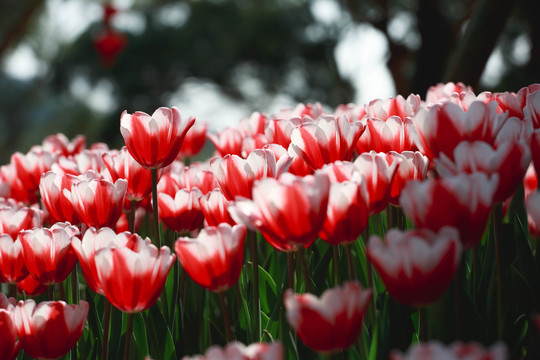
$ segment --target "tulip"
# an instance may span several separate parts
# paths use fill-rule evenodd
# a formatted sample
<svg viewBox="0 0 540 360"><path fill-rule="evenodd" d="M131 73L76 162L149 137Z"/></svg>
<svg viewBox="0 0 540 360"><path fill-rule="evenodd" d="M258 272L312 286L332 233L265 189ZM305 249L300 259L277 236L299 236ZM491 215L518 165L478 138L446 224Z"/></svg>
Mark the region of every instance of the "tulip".
<svg viewBox="0 0 540 360"><path fill-rule="evenodd" d="M59 358L68 352L77 342L82 334L88 313L89 309L89 305L86 301L81 300L79 305L69 305L62 301L51 301L41 302L36 305L35 301L31 299L24 301L20 301L14 310L14 322L16 327L20 342L25 353L34 358L53 359Z"/></svg>
<svg viewBox="0 0 540 360"><path fill-rule="evenodd" d="M107 146L101 147L92 146L90 149L85 149L71 157L60 156L55 164L53 164L52 169L54 171L61 174L70 174L76 176L84 174L89 170L93 170L94 172L99 173L106 169L103 159L103 155L110 152Z"/></svg>
<svg viewBox="0 0 540 360"><path fill-rule="evenodd" d="M72 238L79 233L79 229L67 223L57 223L49 229L45 228L35 229L21 232L19 236L23 249L24 261L29 272L36 280L43 284L50 285L59 283L65 280L75 266L77 259L71 245Z"/></svg>
<svg viewBox="0 0 540 360"><path fill-rule="evenodd" d="M365 185L347 181L345 182L333 182L330 187L329 196L326 219L318 236L323 240L334 245L354 242L366 227L368 222L369 212L369 197Z"/></svg>
<svg viewBox="0 0 540 360"><path fill-rule="evenodd" d="M123 179L117 179L115 183L107 180L90 169L85 175L81 175L73 182L70 190L66 189L63 190L64 196L70 200L76 212L79 219L89 227L113 227L116 223L122 212L124 205L124 200L127 187L127 181Z"/></svg>
<svg viewBox="0 0 540 360"><path fill-rule="evenodd" d="M7 297L2 293L0 293L0 333L3 335L0 339L0 359L10 360L14 360L18 355L21 345L20 341L17 340L17 332L14 324L13 311L13 307ZM10 299L14 301L14 298Z"/></svg>
<svg viewBox="0 0 540 360"><path fill-rule="evenodd" d="M240 156L242 155L242 149L243 135L237 128L230 127L221 131L216 134L208 134L207 136L214 146L219 156L225 156L228 154Z"/></svg>
<svg viewBox="0 0 540 360"><path fill-rule="evenodd" d="M23 254L23 246L18 238L14 240L9 234L2 234L0 237L0 282L5 283L16 283L24 279L29 273L25 265Z"/></svg>
<svg viewBox="0 0 540 360"><path fill-rule="evenodd" d="M34 147L26 154L24 154L17 152L11 156L11 162L16 170L17 176L21 181L23 186L29 191L37 192L42 174L50 170L52 165L56 159L56 155L38 147Z"/></svg>
<svg viewBox="0 0 540 360"><path fill-rule="evenodd" d="M103 294L101 288L98 270L95 258L96 253L103 248L120 247L124 246L135 247L139 240L138 235L125 232L117 234L110 228L89 228L84 234L82 240L76 237L72 238L71 243L73 250L80 262L83 274L87 284L90 289L98 293Z"/></svg>
<svg viewBox="0 0 540 360"><path fill-rule="evenodd" d="M175 172L173 167L168 174L168 176L176 186L176 187L172 193L166 190L162 190L172 196L179 189L183 188L190 190L196 187L204 194L206 194L214 189L218 187L214 173L208 169L199 164L192 164L192 165L183 167L179 170ZM160 187L161 181L158 185L158 191L162 192ZM164 176L165 180L167 180L167 176Z"/></svg>
<svg viewBox="0 0 540 360"><path fill-rule="evenodd" d="M195 123L195 119L191 117L186 121L182 120L179 110L175 107L170 108L159 107L151 116L143 112L136 112L128 115L127 111L122 112L120 123L120 130L126 144L128 150L135 160L145 168L156 169L165 167L172 163L177 157L187 132Z"/></svg>
<svg viewBox="0 0 540 360"><path fill-rule="evenodd" d="M287 170L292 160L284 151L281 157L276 156L276 149L258 149L251 152L245 160L235 155L227 155L222 158L215 158L211 160L211 168L222 192L229 201L235 200L238 195L247 198L252 198L252 189L254 181L266 177L278 177Z"/></svg>
<svg viewBox="0 0 540 360"><path fill-rule="evenodd" d="M260 232L269 243L278 250L287 252L296 251L303 247L308 247L316 238L324 222L328 201L330 182L328 176L322 173L317 173L313 176L299 177L286 173L277 178L265 178L255 182L253 189L253 200L238 198L229 208L232 218L238 223L246 225L249 229Z"/></svg>
<svg viewBox="0 0 540 360"><path fill-rule="evenodd" d="M241 156L246 159L252 151L257 149L261 149L269 144L268 140L264 134L257 134L255 135L245 135L242 140L242 147Z"/></svg>
<svg viewBox="0 0 540 360"><path fill-rule="evenodd" d="M378 152L382 152L395 151L399 153L405 151L412 151L417 150L411 135L414 125L411 118L409 117L402 119L396 116L392 116L386 120L382 120L377 118L368 118L366 122L367 129L362 136L368 138L368 143L367 148L359 149L358 145L356 148L359 153L372 150ZM358 144L362 144L359 140Z"/></svg>
<svg viewBox="0 0 540 360"><path fill-rule="evenodd" d="M459 233L455 228L444 227L437 233L425 229L403 232L393 229L389 230L386 234L384 243L378 236L371 236L367 247L367 254L384 283L391 296L403 304L419 307L433 303L442 295L450 283L459 265L462 247L459 238Z"/></svg>
<svg viewBox="0 0 540 360"><path fill-rule="evenodd" d="M360 136L364 131L364 126L358 121L350 123L345 117L335 118L332 116L324 116L312 121L307 121L295 128L291 135L291 143L288 150L291 155L300 157L314 170L322 168L324 164L327 164L338 160L345 161L351 160L354 150L354 146Z"/></svg>
<svg viewBox="0 0 540 360"><path fill-rule="evenodd" d="M535 130L532 135L531 138L531 142L530 147L532 159L535 169L537 173L540 171L540 130Z"/></svg>
<svg viewBox="0 0 540 360"><path fill-rule="evenodd" d="M372 100L365 108L366 116L373 118L377 118L386 121L392 117L397 117L403 120L414 116L421 106L421 99L419 95L411 94L406 99L402 96L398 94L395 98L391 97L386 99L380 99Z"/></svg>
<svg viewBox="0 0 540 360"><path fill-rule="evenodd" d="M159 249L151 243L149 238L143 239L135 234L137 241L130 240L129 246L105 247L95 252L95 263L98 280L103 293L113 306L126 313L137 313L148 309L155 304L164 288L167 277L176 257L166 245Z"/></svg>
<svg viewBox="0 0 540 360"><path fill-rule="evenodd" d="M127 45L127 37L123 34L119 32L114 31L111 29L106 29L105 31L97 35L93 41L94 46L98 52L100 57L101 62L104 66L108 67L113 66L115 62L118 55L124 50Z"/></svg>
<svg viewBox="0 0 540 360"><path fill-rule="evenodd" d="M452 176L462 173L467 173L482 172L488 175L497 174L499 179L497 189L494 195L493 202L502 202L511 196L522 182L528 167L531 160L531 155L528 144L524 141L520 142L514 141L504 141L496 148L484 142L479 141L473 142L463 141L454 149L453 156L454 161L451 161L445 154L441 154L439 159L435 159L435 164L440 175L445 176Z"/></svg>
<svg viewBox="0 0 540 360"><path fill-rule="evenodd" d="M317 118L320 116L324 115L324 111L321 103L317 102L314 104L309 103L307 104L301 103L297 104L294 108L287 108L281 109L277 115L278 118L282 118L286 119L307 117L312 118Z"/></svg>
<svg viewBox="0 0 540 360"><path fill-rule="evenodd" d="M65 156L73 156L81 152L85 148L86 144L86 139L84 135L78 135L70 141L65 134L61 133L50 135L45 138L42 143L43 150Z"/></svg>
<svg viewBox="0 0 540 360"><path fill-rule="evenodd" d="M103 162L110 175L110 180L114 182L119 179L125 179L127 182L126 199L130 201L140 201L150 195L152 188L151 171L143 167L131 156L126 147L123 147L118 153L105 153L103 156Z"/></svg>
<svg viewBox="0 0 540 360"><path fill-rule="evenodd" d="M268 122L268 117L264 114L257 112L253 112L249 117L245 117L240 120L238 124L237 129L245 136L250 136L265 135L265 129Z"/></svg>
<svg viewBox="0 0 540 360"><path fill-rule="evenodd" d="M525 105L523 109L524 116L530 121L534 129L540 128L540 87L538 87L538 84L535 84L537 87L536 91L530 92L526 97L526 101Z"/></svg>
<svg viewBox="0 0 540 360"><path fill-rule="evenodd" d="M0 207L0 233L8 234L13 239L17 238L20 231L42 226L44 214L41 210L27 207L18 208L6 207Z"/></svg>
<svg viewBox="0 0 540 360"><path fill-rule="evenodd" d="M480 101L473 101L466 111L458 105L449 102L435 105L428 109L421 108L413 118L416 130L416 134L415 142L420 151L431 160L437 157L442 153L453 159L453 151L462 140L475 141L483 141L492 144L505 121L507 120L509 114L503 113L497 113L497 102L492 102L487 104Z"/></svg>
<svg viewBox="0 0 540 360"><path fill-rule="evenodd" d="M35 296L43 294L48 290L47 286L37 281L32 275L28 275L27 277L17 283L17 292L26 296Z"/></svg>
<svg viewBox="0 0 540 360"><path fill-rule="evenodd" d="M136 206L135 211L133 222L134 222L133 227L134 232L138 232L142 224L147 212L142 206ZM128 221L128 217L126 212L123 212L115 226L115 232L118 234L130 230L130 225Z"/></svg>
<svg viewBox="0 0 540 360"><path fill-rule="evenodd" d="M9 197L19 202L22 202L28 205L36 203L38 199L36 192L32 189L29 189L25 187L22 181L18 176L14 165L10 163L11 164L4 165L0 167L1 186L0 190L3 197Z"/></svg>
<svg viewBox="0 0 540 360"><path fill-rule="evenodd" d="M78 216L72 203L63 193L64 189L71 191L72 184L78 180L76 176L65 174L61 174L54 171L50 171L42 175L39 187L42 201L50 216L55 222L68 222L72 224L76 224L80 223Z"/></svg>
<svg viewBox="0 0 540 360"><path fill-rule="evenodd" d="M232 218L228 210L228 206L229 202L222 193L218 187L199 199L199 203L200 207L205 219L206 226L217 226L221 223L227 223L231 225L235 225L236 223Z"/></svg>
<svg viewBox="0 0 540 360"><path fill-rule="evenodd" d="M283 148L287 149L291 142L291 136L294 129L304 121L300 118L274 118L270 119L265 130L265 135L269 142L270 143L281 145Z"/></svg>
<svg viewBox="0 0 540 360"><path fill-rule="evenodd" d="M421 101L419 96L411 94L405 99L399 95L397 97L384 100L379 99L371 101L365 109L366 114L366 118L360 121L366 126L366 130L360 137L355 146L357 153L368 152L372 150L378 152L382 152L395 151L400 153L404 151L415 151L416 147L411 133L415 130L411 117L414 116L420 107Z"/></svg>
<svg viewBox="0 0 540 360"><path fill-rule="evenodd" d="M529 222L535 230L540 228L540 192L532 192L526 199L526 208L528 216Z"/></svg>
<svg viewBox="0 0 540 360"><path fill-rule="evenodd" d="M182 358L182 360L261 360L284 360L284 352L283 345L278 341L271 343L253 343L247 346L237 341L233 342L229 343L223 348L215 345L207 349L204 355L188 356Z"/></svg>
<svg viewBox="0 0 540 360"><path fill-rule="evenodd" d="M405 151L401 153L391 151L385 156L390 166L396 159L399 163L396 173L392 181L390 193L390 199L389 201L392 205L399 206L399 199L402 190L408 181L413 180L422 180L426 178L429 165L429 161L427 157L418 151L413 152L409 151Z"/></svg>
<svg viewBox="0 0 540 360"><path fill-rule="evenodd" d="M199 204L199 200L202 196L202 194L198 188L193 188L192 190L182 189L178 190L174 196L163 193L158 194L158 202L159 216L162 222L171 230L179 232L186 231L192 231L200 228L203 224L204 216Z"/></svg>
<svg viewBox="0 0 540 360"><path fill-rule="evenodd" d="M462 174L451 177L435 179L429 179L423 182L415 181L410 181L405 185L400 198L400 204L406 216L419 228L427 228L436 232L445 226L455 227L459 230L461 242L466 249L476 246L480 241L486 227L493 201L493 196L497 188L498 176L494 175L488 178L484 173L475 173L473 174Z"/></svg>
<svg viewBox="0 0 540 360"><path fill-rule="evenodd" d="M202 123L196 122L186 134L177 159L184 157L192 157L200 153L203 148L204 147L207 135L208 125L207 123Z"/></svg>
<svg viewBox="0 0 540 360"><path fill-rule="evenodd" d="M299 294L294 294L292 289L287 289L284 295L284 303L288 322L305 344L312 349L318 352L330 353L346 349L355 343L361 333L363 318L372 297L372 289L363 289L359 282L347 282L343 286L326 290L319 299L311 293Z"/></svg>
<svg viewBox="0 0 540 360"><path fill-rule="evenodd" d="M224 223L214 227L203 228L196 239L184 237L179 238L175 243L175 250L181 264L184 269L196 283L208 290L215 292L221 292L226 290L237 283L239 277L242 269L244 256L244 248L246 233L246 228L242 225L237 225L233 226Z"/></svg>
<svg viewBox="0 0 540 360"><path fill-rule="evenodd" d="M471 360L506 360L508 357L506 346L502 343L496 343L489 348L485 349L482 345L473 342L467 343L456 342L448 346L444 345L437 341L431 341L431 342L412 345L405 354L395 350L390 353L390 360L431 360L435 359L454 360L460 360L464 359Z"/></svg>
<svg viewBox="0 0 540 360"><path fill-rule="evenodd" d="M372 151L369 153L363 153L355 160L354 164L360 173L363 181L366 183L368 194L369 192L369 206L371 214L376 214L386 209L388 204L391 199L392 192L392 185L398 169L401 159L397 157L390 164L387 160L387 155L383 153L377 153Z"/></svg>
<svg viewBox="0 0 540 360"><path fill-rule="evenodd" d="M443 103L449 101L449 99L467 91L472 91L471 87L461 82L455 83L449 82L447 83L439 83L436 85L429 88L426 95L426 101L428 105L433 105L437 103Z"/></svg>

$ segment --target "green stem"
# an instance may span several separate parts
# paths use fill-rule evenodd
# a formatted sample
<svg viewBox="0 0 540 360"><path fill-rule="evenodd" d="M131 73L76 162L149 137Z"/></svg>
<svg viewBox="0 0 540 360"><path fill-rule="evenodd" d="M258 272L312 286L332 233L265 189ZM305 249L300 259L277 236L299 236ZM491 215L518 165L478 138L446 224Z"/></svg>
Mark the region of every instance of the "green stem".
<svg viewBox="0 0 540 360"><path fill-rule="evenodd" d="M454 292L455 314L455 323L456 339L459 340L462 338L462 326L461 328L462 323L461 318L462 314L461 307L462 309L461 302L461 298L460 293L461 287L459 274L456 274L454 281Z"/></svg>
<svg viewBox="0 0 540 360"><path fill-rule="evenodd" d="M48 300L50 301L54 301L54 285L48 285Z"/></svg>
<svg viewBox="0 0 540 360"><path fill-rule="evenodd" d="M173 266L173 289L171 302L171 306L172 308L169 315L169 328L174 330L175 309L176 309L179 293L179 287L178 270L179 262L177 261L176 260Z"/></svg>
<svg viewBox="0 0 540 360"><path fill-rule="evenodd" d="M107 360L108 358L109 331L110 327L111 304L107 298L104 298L104 307L103 334L102 345L101 360Z"/></svg>
<svg viewBox="0 0 540 360"><path fill-rule="evenodd" d="M373 298L376 299L377 297L377 291L376 293L375 288L373 285L373 274L371 262L366 256L366 269L368 285L368 289L373 289ZM371 322L374 327L375 323L375 306L373 302L373 300L369 306L369 315L371 318Z"/></svg>
<svg viewBox="0 0 540 360"><path fill-rule="evenodd" d="M395 209L397 220L397 227L402 230L405 230L406 224L404 215L403 211L401 207L395 207Z"/></svg>
<svg viewBox="0 0 540 360"><path fill-rule="evenodd" d="M427 313L426 308L422 307L418 309L418 334L419 342L422 343L428 341L428 332L427 325L428 323L426 317Z"/></svg>
<svg viewBox="0 0 540 360"><path fill-rule="evenodd" d="M294 286L294 273L295 269L294 256L294 252L287 252L287 256L288 276L288 288L292 289L294 292L295 287Z"/></svg>
<svg viewBox="0 0 540 360"><path fill-rule="evenodd" d="M367 288L373 289L373 298L376 299L378 295L373 285L372 268L372 263L366 255L365 260L367 283ZM376 323L375 316L375 310L373 302L369 306L369 312L372 324L372 327L374 327ZM362 235L363 237L364 244L367 245L370 235L369 222ZM374 217L375 220L379 217Z"/></svg>
<svg viewBox="0 0 540 360"><path fill-rule="evenodd" d="M131 341L133 329L133 322L134 314L132 313L125 313L123 314L127 316L127 326L125 340L124 360L129 360L130 358L131 345Z"/></svg>
<svg viewBox="0 0 540 360"><path fill-rule="evenodd" d="M476 297L478 285L478 275L479 267L478 269L477 251L475 246L471 250L471 269L472 291L471 291L473 302L477 301L476 300Z"/></svg>
<svg viewBox="0 0 540 360"><path fill-rule="evenodd" d="M349 275L349 280L353 281L357 279L356 271L354 262L354 258L352 252L352 243L348 243L344 245L346 253L348 263Z"/></svg>
<svg viewBox="0 0 540 360"><path fill-rule="evenodd" d="M305 249L301 248L298 252L301 268L303 273L304 279L306 286L306 291L310 293L314 292L313 291L311 279L308 269L306 260L305 259Z"/></svg>
<svg viewBox="0 0 540 360"><path fill-rule="evenodd" d="M339 251L338 245L332 245L333 251L333 259L335 278L335 284L336 286L340 285L342 281L341 276L340 266Z"/></svg>
<svg viewBox="0 0 540 360"><path fill-rule="evenodd" d="M17 284L15 283L12 283L8 284L8 297L11 297L16 298L17 296Z"/></svg>
<svg viewBox="0 0 540 360"><path fill-rule="evenodd" d="M152 198L153 204L152 208L153 212L153 219L154 225L153 223L154 234L158 247L161 247L161 242L159 222L158 206L157 185L157 169L151 169L152 185Z"/></svg>
<svg viewBox="0 0 540 360"><path fill-rule="evenodd" d="M243 299L240 291L240 287L238 283L237 283L233 286L235 294L236 310L236 315L238 319L241 315L242 309L242 303Z"/></svg>
<svg viewBox="0 0 540 360"><path fill-rule="evenodd" d="M491 215L491 219L493 228L495 245L496 276L497 305L498 334L500 340L502 336L503 327L503 323L502 298L502 267L500 250L502 238L502 204L498 203L493 207Z"/></svg>
<svg viewBox="0 0 540 360"><path fill-rule="evenodd" d="M180 281L180 288L179 301L181 301L181 305L183 309L183 305L185 302L185 295L186 297L185 289L187 280L186 273L185 271L182 271Z"/></svg>
<svg viewBox="0 0 540 360"><path fill-rule="evenodd" d="M79 302L79 284L78 279L77 264L76 264L73 269L71 275L71 290L72 300L73 304L78 304Z"/></svg>
<svg viewBox="0 0 540 360"><path fill-rule="evenodd" d="M58 283L58 284L60 295L60 299L65 302L67 302L66 294L63 283L62 282Z"/></svg>
<svg viewBox="0 0 540 360"><path fill-rule="evenodd" d="M229 310L227 304L227 300L224 291L218 293L218 296L221 309L223 318L226 337L227 343L229 343L233 341L233 335L231 326L231 322Z"/></svg>
<svg viewBox="0 0 540 360"><path fill-rule="evenodd" d="M540 264L540 236L538 235L535 236L536 242L534 258L535 257L536 264ZM540 231L540 229L536 230L539 231Z"/></svg>
<svg viewBox="0 0 540 360"><path fill-rule="evenodd" d="M131 208L129 212L128 211L128 216L127 221L128 219L128 224L129 232L133 233L131 234L135 233L135 225L136 205L136 201L134 200L130 200Z"/></svg>
<svg viewBox="0 0 540 360"><path fill-rule="evenodd" d="M254 324L255 342L260 342L261 338L261 328L259 291L259 267L258 262L257 239L257 234L253 231L248 231L248 239L250 247L251 255L252 268L253 276L252 275L253 281L252 287L253 289L253 314Z"/></svg>
<svg viewBox="0 0 540 360"><path fill-rule="evenodd" d="M387 229L396 228L397 226L398 219L397 218L398 214L397 213L397 208L390 204L388 204L387 209Z"/></svg>

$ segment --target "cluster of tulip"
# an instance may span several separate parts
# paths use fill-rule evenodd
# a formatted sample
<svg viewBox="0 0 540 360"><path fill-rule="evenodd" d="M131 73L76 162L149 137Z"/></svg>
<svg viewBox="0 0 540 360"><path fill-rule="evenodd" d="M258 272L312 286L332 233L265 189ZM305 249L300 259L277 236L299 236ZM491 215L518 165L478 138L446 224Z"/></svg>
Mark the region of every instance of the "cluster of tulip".
<svg viewBox="0 0 540 360"><path fill-rule="evenodd" d="M194 359L272 359L313 357L314 352L360 358L425 359L502 359L540 354L534 346L540 339L540 244L534 236L540 225L540 203L534 166L540 166L540 85L532 85L514 93L475 93L463 84L447 83L430 88L424 102L418 95L375 100L364 106L342 105L331 114L318 105L299 105L270 116L257 113L216 134L207 134L207 126L181 117L178 108L159 108L151 115L141 112L121 114L120 129L126 146L118 151L96 143L88 148L82 135L70 141L62 134L52 135L26 153L14 153L9 164L0 167L0 280L9 297L0 295L0 359L15 359L21 348L30 357L53 359L69 353L80 358L155 357L161 359L206 352ZM208 136L217 154L207 162L188 164L189 159L200 152ZM216 294L221 311L215 311L216 303L203 288ZM248 347L234 339L252 343Z"/></svg>

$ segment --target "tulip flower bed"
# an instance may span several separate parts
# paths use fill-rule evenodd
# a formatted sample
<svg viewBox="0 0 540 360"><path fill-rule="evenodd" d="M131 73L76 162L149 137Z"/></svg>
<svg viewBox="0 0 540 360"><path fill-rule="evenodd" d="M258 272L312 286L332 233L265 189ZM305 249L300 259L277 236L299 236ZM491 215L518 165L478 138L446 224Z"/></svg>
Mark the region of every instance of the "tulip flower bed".
<svg viewBox="0 0 540 360"><path fill-rule="evenodd" d="M120 128L126 147L116 151L103 144L86 145L83 135L69 141L63 134L50 135L26 154L14 153L9 164L0 167L0 278L4 294L0 294L0 358L161 359L540 359L540 243L536 234L540 224L540 197L535 167L540 166L540 85L531 85L515 93L475 93L463 84L447 83L430 88L424 101L417 95L373 101L364 106L344 105L328 113L319 105L302 105L271 115L255 114L216 134L207 134L206 125L180 115L178 108L159 108L151 115L141 112L121 114ZM203 163L189 160L200 152L207 136L215 147L215 156Z"/></svg>

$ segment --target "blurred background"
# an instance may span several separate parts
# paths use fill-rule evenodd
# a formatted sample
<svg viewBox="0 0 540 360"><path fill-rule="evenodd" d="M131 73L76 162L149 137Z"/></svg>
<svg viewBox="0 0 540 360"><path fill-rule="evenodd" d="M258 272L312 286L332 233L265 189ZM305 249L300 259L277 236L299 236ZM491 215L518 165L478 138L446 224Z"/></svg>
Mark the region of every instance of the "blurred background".
<svg viewBox="0 0 540 360"><path fill-rule="evenodd" d="M180 1L156 0L0 0L0 163L6 163L14 151L27 151L49 134L63 132L71 138L77 134L86 134L89 143L101 141L118 148L123 144L118 127L122 110L152 112L159 106L178 106L183 116L195 116L197 121L209 122L211 132L226 127L256 111L271 113L298 103L321 102L329 111L343 103L366 104L372 99L414 93L424 96L428 87L439 82L462 81L478 91L517 91L523 86L540 81L540 0L202 0Z"/></svg>

